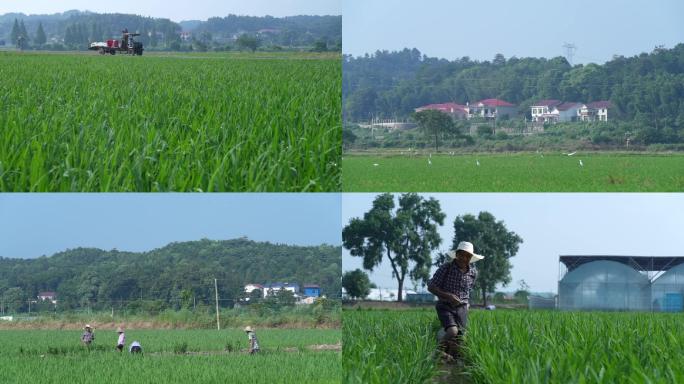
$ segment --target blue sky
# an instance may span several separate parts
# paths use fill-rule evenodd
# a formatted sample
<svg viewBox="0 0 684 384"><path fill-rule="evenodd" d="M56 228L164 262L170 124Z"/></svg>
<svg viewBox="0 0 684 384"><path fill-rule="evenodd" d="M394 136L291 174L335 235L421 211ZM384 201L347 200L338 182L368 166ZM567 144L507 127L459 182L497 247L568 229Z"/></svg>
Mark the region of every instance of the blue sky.
<svg viewBox="0 0 684 384"><path fill-rule="evenodd" d="M507 228L521 236L524 241L517 254L512 260L512 282L506 290L517 290L519 280L524 279L534 291L556 292L559 268L558 255L631 255L654 256L684 256L684 214L684 194L670 194L600 193L596 194L568 193L564 194L544 193L454 193L450 194L424 194L438 199L447 217L440 233L443 240L440 250L449 250L453 236L453 223L456 216L487 211L506 224ZM353 217L362 217L370 208L373 200L378 194L342 194L343 226ZM372 281L382 288L396 288L396 281L392 278L389 263L385 262L370 275ZM350 256L347 250L343 250L343 271L362 268L362 258ZM411 288L412 284L407 280L406 287Z"/></svg>
<svg viewBox="0 0 684 384"><path fill-rule="evenodd" d="M114 248L127 251L146 251L177 241L197 240L204 238L219 240L246 236L253 240L300 245L341 244L340 194L315 194L309 193L287 194L260 194L256 193L234 194L132 194L6 194L0 194L0 257L32 258L76 247L96 247L108 250Z"/></svg>
<svg viewBox="0 0 684 384"><path fill-rule="evenodd" d="M601 0L576 0L571 2L540 0L513 1L505 0L472 1L454 0L394 1L390 0L343 0L343 52L357 56L374 52L379 49L396 50L415 47L426 55L451 59L467 56L480 60L491 60L497 52L507 57L552 57L564 55L563 43L567 42L576 44L574 63L603 62L611 59L614 54L628 56L651 51L658 44L669 48L684 41L684 1L676 0Z"/></svg>
<svg viewBox="0 0 684 384"><path fill-rule="evenodd" d="M279 17L305 14L310 15L341 15L342 0L203 0L181 1L119 0L113 1L91 0L3 0L0 3L0 14L11 12L20 12L28 14L47 14L58 13L74 9L105 13L127 13L147 16L168 18L174 21L178 21L195 19L204 20L210 17L232 14L256 16L269 15Z"/></svg>

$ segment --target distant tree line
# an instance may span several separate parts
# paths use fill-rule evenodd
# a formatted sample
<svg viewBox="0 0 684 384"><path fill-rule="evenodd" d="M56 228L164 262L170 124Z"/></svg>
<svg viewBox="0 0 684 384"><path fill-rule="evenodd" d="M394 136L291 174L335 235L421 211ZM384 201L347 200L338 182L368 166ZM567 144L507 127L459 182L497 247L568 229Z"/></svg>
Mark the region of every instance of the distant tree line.
<svg viewBox="0 0 684 384"><path fill-rule="evenodd" d="M409 117L415 108L432 103L453 102L463 104L487 98L499 98L515 104L519 107L520 116L529 118L529 106L539 99L557 99L565 101L588 102L600 100L610 100L614 106L609 112L611 119L634 122L647 133L642 134L660 142L684 142L684 44L679 44L670 50L658 46L651 52L631 57L617 56L604 64L570 65L565 58L507 58L498 53L492 61L478 61L465 57L453 61L427 57L414 48L395 52L382 51L359 57L343 56L343 83L344 117L346 121L368 121L371 117L404 119Z"/></svg>
<svg viewBox="0 0 684 384"><path fill-rule="evenodd" d="M256 242L244 238L223 241L204 240L171 244L152 251L139 253L87 248L71 249L51 256L34 259L22 259L0 258L0 297L5 310L26 311L30 301L38 301L32 305L53 306L36 300L39 292L52 291L57 293L58 306L61 310L77 308L104 309L118 302L131 306L153 306L166 307L173 305L186 307L192 304L214 304L214 278L218 279L219 297L232 303L245 298L244 285L251 283L285 282L303 284L320 284L322 294L337 298L341 290L341 248L327 245L305 247ZM280 295L273 300L287 301L292 298Z"/></svg>
<svg viewBox="0 0 684 384"><path fill-rule="evenodd" d="M22 49L81 50L87 49L89 43L113 38L120 39L122 28L142 34L137 39L149 49L184 51L193 50L203 51L212 50L243 49L252 50L253 44L246 46L237 44L236 40L243 35L256 41L256 48L278 50L284 47L308 47L312 50L341 51L341 16L300 16L280 18L240 16L230 15L224 18L215 17L205 21L183 22L183 26L167 19L163 19L124 14L101 14L89 12L70 11L62 14L48 15L32 15L14 14L0 15L0 37L9 35L9 42ZM181 36L184 30L190 33Z"/></svg>

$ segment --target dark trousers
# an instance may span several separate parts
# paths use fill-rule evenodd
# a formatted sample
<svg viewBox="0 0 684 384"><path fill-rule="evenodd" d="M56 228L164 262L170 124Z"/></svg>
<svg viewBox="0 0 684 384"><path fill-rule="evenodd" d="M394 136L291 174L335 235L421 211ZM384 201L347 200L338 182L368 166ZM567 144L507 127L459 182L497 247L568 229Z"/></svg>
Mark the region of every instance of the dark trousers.
<svg viewBox="0 0 684 384"><path fill-rule="evenodd" d="M467 321L468 309L466 304L457 306L441 301L437 301L436 308L437 314L444 330L446 330L453 326L457 326L459 335L463 334L467 325Z"/></svg>

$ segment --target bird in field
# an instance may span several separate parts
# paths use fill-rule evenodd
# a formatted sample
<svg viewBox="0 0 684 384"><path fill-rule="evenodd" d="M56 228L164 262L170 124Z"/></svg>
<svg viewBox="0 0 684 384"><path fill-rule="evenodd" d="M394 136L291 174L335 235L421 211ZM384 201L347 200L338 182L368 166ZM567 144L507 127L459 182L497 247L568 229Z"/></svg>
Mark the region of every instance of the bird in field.
<svg viewBox="0 0 684 384"><path fill-rule="evenodd" d="M579 160L579 164L582 168L584 165L581 159Z"/></svg>
<svg viewBox="0 0 684 384"><path fill-rule="evenodd" d="M578 152L575 151L567 154L568 156L572 156L576 154Z"/></svg>
<svg viewBox="0 0 684 384"><path fill-rule="evenodd" d="M374 163L374 164L372 165L376 167L380 165L378 163Z"/></svg>
<svg viewBox="0 0 684 384"><path fill-rule="evenodd" d="M479 166L480 166L480 164L479 160L476 159L476 165Z"/></svg>
<svg viewBox="0 0 684 384"><path fill-rule="evenodd" d="M431 159L429 157L428 161L428 165L432 165Z"/></svg>

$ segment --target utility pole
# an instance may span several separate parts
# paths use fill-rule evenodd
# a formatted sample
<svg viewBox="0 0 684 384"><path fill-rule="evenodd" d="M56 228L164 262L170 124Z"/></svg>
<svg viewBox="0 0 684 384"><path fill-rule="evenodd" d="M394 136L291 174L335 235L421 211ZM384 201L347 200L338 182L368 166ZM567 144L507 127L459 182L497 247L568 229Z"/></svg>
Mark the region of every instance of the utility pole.
<svg viewBox="0 0 684 384"><path fill-rule="evenodd" d="M217 284L217 280L216 278L214 279L215 285L215 296L216 310L217 326L217 330L220 330L220 326L219 309L218 295Z"/></svg>

